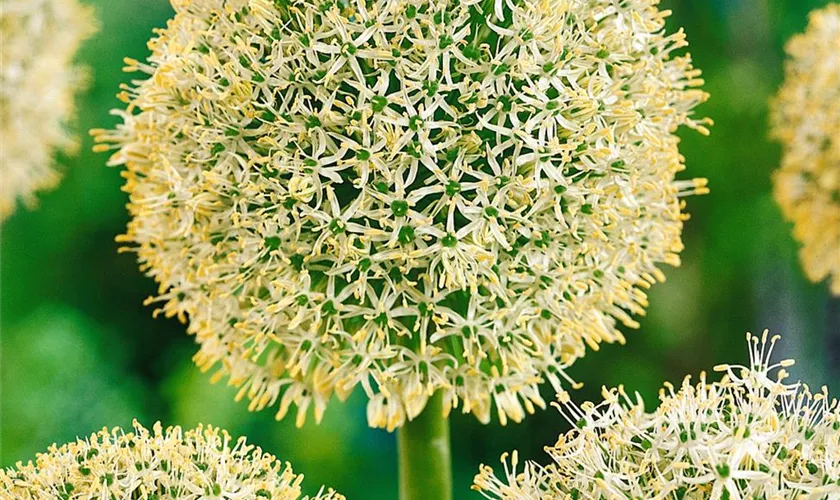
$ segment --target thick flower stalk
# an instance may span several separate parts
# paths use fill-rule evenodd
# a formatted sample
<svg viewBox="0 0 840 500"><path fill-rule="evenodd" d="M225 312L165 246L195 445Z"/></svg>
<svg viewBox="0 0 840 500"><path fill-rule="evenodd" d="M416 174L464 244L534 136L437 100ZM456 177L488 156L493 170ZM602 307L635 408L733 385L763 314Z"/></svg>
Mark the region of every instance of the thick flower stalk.
<svg viewBox="0 0 840 500"><path fill-rule="evenodd" d="M671 55L686 44L683 32L668 34L656 0L556 0L552 1L406 0L352 1L178 0L174 19L151 42L148 62L128 61L128 69L148 76L119 94L128 107L116 113L125 121L113 131L95 130L100 150L116 149L109 164L124 165L132 218L123 240L160 285L161 312L187 320L201 347L194 361L239 387L255 410L278 404L278 419L296 404L300 424L310 406L319 420L333 394L343 399L360 385L369 398L368 423L393 430L420 414L433 392L443 392L442 413L458 408L488 422L494 402L502 424L545 406L537 385L547 379L559 391L566 367L600 343L624 340L615 323L633 326L646 307L645 289L663 277L657 263L678 264L684 216L680 196L705 191L703 180L674 180L684 166L675 132L681 124L705 132L705 121L692 118L692 109L707 98L689 58Z"/></svg>
<svg viewBox="0 0 840 500"><path fill-rule="evenodd" d="M772 134L783 146L782 166L775 174L774 194L786 218L793 222L794 237L802 244L800 255L807 276L815 283L829 278L832 293L840 296L840 4L833 4L811 14L809 25L805 33L792 38L786 48L789 57L785 66L785 81L773 102L772 123Z"/></svg>
<svg viewBox="0 0 840 500"><path fill-rule="evenodd" d="M45 453L39 454L34 463L18 462L14 468L0 470L0 493L9 500L72 499L78 500L121 499L152 500L168 498L186 500L213 499L270 499L295 500L301 498L302 476L294 474L290 464L281 462L273 456L246 442L245 438L234 440L224 431L217 428L200 426L185 432L179 427L170 427L164 431L158 422L150 432L135 421L133 432L104 429L86 439L60 446L54 445ZM323 491L311 500L344 500L343 495Z"/></svg>
<svg viewBox="0 0 840 500"><path fill-rule="evenodd" d="M75 0L1 0L0 5L0 138L3 142L0 151L0 221L12 213L19 201L30 208L36 203L35 192L56 186L60 177L55 167L54 154L69 151L76 144L67 128L74 114L74 97L84 87L85 71L74 63L74 58L82 42L96 30L92 10Z"/></svg>
<svg viewBox="0 0 840 500"><path fill-rule="evenodd" d="M704 373L695 386L687 376L678 392L670 383L660 390L660 407L647 414L641 396L629 397L622 387L603 391L604 401L597 405L588 402L580 408L570 402L567 395L561 395L560 412L575 428L546 449L555 463L544 467L530 462L519 471L516 452L509 461L503 456L505 477L497 478L491 468L483 465L473 487L488 498L513 500L574 498L719 499L828 499L840 497L840 406L836 399L829 399L826 387L813 396L803 383L786 383L786 368L794 364L792 360L771 362L772 350L778 336L768 340L766 331L760 338L747 334L750 356L750 366L722 365L714 368L725 374L720 382L708 382Z"/></svg>

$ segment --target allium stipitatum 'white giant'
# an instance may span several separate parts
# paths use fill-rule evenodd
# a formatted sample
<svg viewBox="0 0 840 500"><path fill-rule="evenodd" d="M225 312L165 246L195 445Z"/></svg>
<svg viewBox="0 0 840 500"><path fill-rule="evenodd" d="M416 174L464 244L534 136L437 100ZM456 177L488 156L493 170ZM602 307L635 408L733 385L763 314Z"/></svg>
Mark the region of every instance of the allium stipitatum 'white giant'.
<svg viewBox="0 0 840 500"><path fill-rule="evenodd" d="M343 399L358 385L369 397L368 418L372 426L394 429L420 413L433 391L444 391L446 413L457 407L487 423L494 401L501 421L519 421L543 403L537 385L547 378L559 391L566 367L600 342L622 341L616 319L631 327L647 305L643 290L663 277L656 263L678 264L684 216L680 196L705 190L703 180L674 181L684 167L675 132L681 124L706 132L705 121L692 119L692 109L706 97L688 57L672 57L672 52L686 45L684 33L666 34L656 0L556 0L552 1L402 0L357 1L179 0L174 19L152 41L149 62L128 61L129 69L149 75L120 94L128 106L116 131L95 130L100 150L117 149L109 163L124 166L133 219L123 240L137 253L144 269L159 282L163 313L186 320L201 346L194 360L240 388L255 410L278 404L278 419L295 403L301 424L310 405L319 421L333 393Z"/></svg>
<svg viewBox="0 0 840 500"><path fill-rule="evenodd" d="M648 414L638 393L633 399L621 388L602 391L605 400L597 406L589 402L579 408L570 402L566 393L561 395L560 412L577 428L560 437L555 445L546 449L554 463L545 467L529 462L519 471L517 454L503 457L505 476L498 479L491 468L483 465L473 487L488 498L512 500L563 499L813 499L830 500L840 498L840 408L836 399L829 399L826 387L813 396L803 383L786 383L786 369L794 361L771 362L772 349L778 337L767 340L767 331L759 338L748 334L750 366L722 365L714 369L725 373L721 381L709 383L703 373L695 386L687 376L678 392L670 383L660 390L660 407Z"/></svg>
<svg viewBox="0 0 840 500"><path fill-rule="evenodd" d="M840 4L833 4L811 14L809 26L804 34L793 37L785 48L790 56L785 66L785 81L774 101L772 114L773 134L783 145L782 167L775 174L774 193L786 218L794 223L794 237L802 244L800 254L807 277L816 282L829 278L832 293L840 296Z"/></svg>
<svg viewBox="0 0 840 500"><path fill-rule="evenodd" d="M15 500L73 499L80 500L118 499L157 500L170 499L189 500L219 499L294 500L301 498L302 476L294 474L290 464L280 462L273 456L246 442L245 438L234 440L224 431L210 426L184 431L179 427L168 428L164 431L158 422L150 432L135 421L133 432L104 429L86 439L60 446L54 445L45 453L39 454L34 463L18 462L14 468L0 469L0 491L4 499ZM330 491L321 493L311 500L344 500L343 496Z"/></svg>
<svg viewBox="0 0 840 500"><path fill-rule="evenodd" d="M0 143L0 221L12 213L20 200L28 207L34 207L36 191L54 187L60 178L53 158L57 151L69 151L75 143L66 127L74 113L74 98L85 82L84 71L74 64L74 57L82 42L95 31L95 24L92 11L75 0L0 0Z"/></svg>

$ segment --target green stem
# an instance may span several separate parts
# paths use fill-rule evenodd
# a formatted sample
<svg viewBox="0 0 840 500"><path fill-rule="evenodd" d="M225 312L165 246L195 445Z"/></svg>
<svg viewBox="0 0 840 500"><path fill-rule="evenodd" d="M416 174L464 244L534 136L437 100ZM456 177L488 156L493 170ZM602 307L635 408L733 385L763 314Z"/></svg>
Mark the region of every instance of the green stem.
<svg viewBox="0 0 840 500"><path fill-rule="evenodd" d="M398 430L399 480L400 500L452 500L452 475L449 424L448 419L443 417L443 394L439 391L430 398L424 410L413 420L408 422Z"/></svg>

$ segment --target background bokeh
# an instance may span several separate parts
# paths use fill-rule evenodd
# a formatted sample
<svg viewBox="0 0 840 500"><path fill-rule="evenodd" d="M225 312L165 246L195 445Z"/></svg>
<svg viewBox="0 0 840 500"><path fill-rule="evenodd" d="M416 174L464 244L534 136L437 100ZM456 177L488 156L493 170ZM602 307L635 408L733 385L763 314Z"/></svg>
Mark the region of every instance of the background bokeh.
<svg viewBox="0 0 840 500"><path fill-rule="evenodd" d="M105 156L90 153L91 141L82 131L115 124L108 110L118 104L113 95L128 76L120 71L124 55L142 60L152 28L164 26L171 13L167 0L88 0L96 6L103 29L87 44L80 57L92 68L93 85L80 101L77 127L84 143L77 157L62 159L67 175L58 190L42 195L39 210L18 211L0 231L0 323L2 346L0 365L0 467L31 458L54 442L65 442L107 426L129 426L134 415L149 427L154 421L191 426L201 422L222 426L293 462L310 493L323 483L334 486L350 498L395 499L397 489L395 435L366 428L363 397L332 405L320 427L311 421L300 431L289 421L275 423L272 411L251 415L244 404L233 402L234 388L211 384L192 364L193 340L175 320L153 319L142 301L157 290L154 283L139 273L132 254L118 254L114 237L122 232L127 220L119 170L105 167ZM690 132L683 133L688 176L709 177L712 194L689 199L683 267L665 270L669 281L653 288L649 312L638 331L629 331L627 346L604 346L599 353L591 352L569 372L586 386L572 395L579 401L597 399L601 386L622 384L641 393L653 405L662 381L677 381L721 362L746 360L744 331L783 333L782 354L799 359L792 372L815 386L825 385L840 396L840 305L828 297L826 285L806 283L796 260L796 246L770 194L770 173L779 163L779 147L767 140L767 101L782 80L783 41L806 26L808 10L825 5L826 0L663 0L663 6L674 10L670 27L686 27L696 65L704 70L711 101L700 110L717 122L709 139ZM544 447L568 426L552 408L527 419L523 424L481 426L471 417L456 415L452 420L456 498L478 498L468 490L479 463L497 464L500 453L517 448L524 457L545 461Z"/></svg>

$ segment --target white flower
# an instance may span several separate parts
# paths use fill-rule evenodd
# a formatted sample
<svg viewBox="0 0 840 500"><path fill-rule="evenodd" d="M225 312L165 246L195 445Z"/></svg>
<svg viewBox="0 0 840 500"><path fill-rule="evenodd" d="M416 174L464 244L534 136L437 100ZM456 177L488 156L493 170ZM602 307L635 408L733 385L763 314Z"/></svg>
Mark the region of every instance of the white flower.
<svg viewBox="0 0 840 500"><path fill-rule="evenodd" d="M73 499L78 500L97 500L110 498L148 500L168 498L186 500L224 499L229 500L277 499L296 500L300 498L303 476L295 475L289 463L282 463L273 456L250 444L243 438L234 441L227 432L210 426L184 431L179 427L162 428L158 422L151 432L134 421L134 432L125 432L118 428L102 430L86 439L59 446L53 444L46 453L39 454L34 462L18 462L14 468L0 469L0 493L9 500ZM326 492L321 493L310 500L345 500L342 496L330 490Z"/></svg>
<svg viewBox="0 0 840 500"><path fill-rule="evenodd" d="M719 499L830 499L840 497L840 406L836 399L829 399L826 387L813 396L803 383L784 383L793 360L770 362L777 336L768 341L767 331L760 338L747 335L750 352L750 366L722 365L714 369L726 373L721 381L709 383L703 373L695 386L687 376L678 392L670 383L660 391L660 407L648 414L638 393L632 399L622 387L603 391L603 403L575 406L564 392L558 409L575 428L547 450L554 463L544 467L530 461L519 471L517 454L502 457L506 475L498 478L491 467L482 466L473 486L487 498L519 500L574 498Z"/></svg>
<svg viewBox="0 0 840 500"><path fill-rule="evenodd" d="M494 401L501 421L516 420L545 405L536 387L547 379L559 390L566 369L591 346L623 340L615 321L633 327L647 302L642 290L663 277L657 263L678 264L683 220L679 196L705 191L703 180L674 181L684 167L674 132L683 124L706 133L704 121L691 118L692 109L706 98L688 58L670 55L686 44L683 33L665 34L663 13L653 0L566 0L516 2L400 0L369 2L234 0L175 1L176 16L152 43L149 64L129 60L129 68L150 75L125 93L128 109L118 112L125 122L113 131L95 130L100 150L116 149L110 164L125 165L132 220L123 241L137 251L143 268L161 284L162 312L185 319L202 347L195 359L203 369L218 369L250 399L254 410L277 404L281 418L292 403L303 409L315 398L316 418L333 393L343 398L360 385L369 398L369 423L393 429L419 414L432 392L445 392L445 412L458 407L487 423Z"/></svg>

